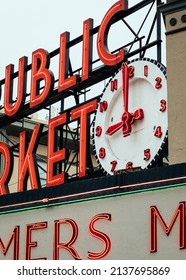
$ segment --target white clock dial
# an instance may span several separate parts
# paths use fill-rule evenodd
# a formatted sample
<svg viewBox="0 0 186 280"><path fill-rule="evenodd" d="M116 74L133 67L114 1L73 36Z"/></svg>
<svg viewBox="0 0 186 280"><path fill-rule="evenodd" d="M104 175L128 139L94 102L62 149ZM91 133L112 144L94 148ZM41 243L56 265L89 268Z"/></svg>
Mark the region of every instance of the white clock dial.
<svg viewBox="0 0 186 280"><path fill-rule="evenodd" d="M104 90L95 116L94 133L94 137L96 154L100 164L107 173L112 174L116 171L134 167L147 168L156 162L162 150L167 138L167 84L165 72L165 68L156 62L148 59L140 59L134 61L129 64L124 66L109 82Z"/></svg>

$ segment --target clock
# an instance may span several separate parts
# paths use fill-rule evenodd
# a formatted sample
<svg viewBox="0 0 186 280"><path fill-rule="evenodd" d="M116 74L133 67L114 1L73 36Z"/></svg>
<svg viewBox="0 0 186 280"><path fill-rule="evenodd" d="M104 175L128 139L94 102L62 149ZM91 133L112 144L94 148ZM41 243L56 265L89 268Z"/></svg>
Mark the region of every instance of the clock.
<svg viewBox="0 0 186 280"><path fill-rule="evenodd" d="M136 167L142 169L149 168L155 165L161 158L165 147L167 143L168 132L167 99L167 89L166 70L164 66L156 61L151 59L144 58L134 60L129 63L122 64L121 68L108 82L104 89L97 108L94 121L93 133L95 150L97 159L102 168L109 174L113 174L117 171Z"/></svg>

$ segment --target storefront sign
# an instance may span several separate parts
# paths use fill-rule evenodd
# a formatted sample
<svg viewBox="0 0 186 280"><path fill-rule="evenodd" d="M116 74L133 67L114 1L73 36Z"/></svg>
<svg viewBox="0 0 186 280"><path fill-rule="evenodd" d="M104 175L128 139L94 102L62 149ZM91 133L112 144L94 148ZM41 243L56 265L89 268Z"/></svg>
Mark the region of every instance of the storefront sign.
<svg viewBox="0 0 186 280"><path fill-rule="evenodd" d="M87 259L91 260L100 259L140 259L186 259L186 198L186 191L185 186L178 186L165 189L140 193L127 194L123 195L84 201L29 210L9 213L1 213L0 219L0 259L48 259L62 260L69 259Z"/></svg>

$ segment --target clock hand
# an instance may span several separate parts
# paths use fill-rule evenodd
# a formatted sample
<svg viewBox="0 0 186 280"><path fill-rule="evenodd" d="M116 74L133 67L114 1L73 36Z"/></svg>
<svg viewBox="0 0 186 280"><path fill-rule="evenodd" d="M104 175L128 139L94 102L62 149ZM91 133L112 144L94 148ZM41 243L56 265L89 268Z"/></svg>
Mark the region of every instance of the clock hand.
<svg viewBox="0 0 186 280"><path fill-rule="evenodd" d="M122 78L122 88L123 106L123 111L126 113L128 110L128 85L129 73L127 64L126 63L122 66L121 70ZM105 133L110 136L114 134L116 132L121 128L122 128L124 124L123 118L122 116L122 121L108 127Z"/></svg>
<svg viewBox="0 0 186 280"><path fill-rule="evenodd" d="M124 107L124 112L122 116L123 126L122 128L123 136L129 136L132 129L131 126L133 125L136 120L141 120L144 116L144 114L143 109L138 109L133 113L129 113L128 110L128 105L129 87L129 69L127 63L125 63L122 68L121 70L122 72L122 83L123 81L122 91Z"/></svg>
<svg viewBox="0 0 186 280"><path fill-rule="evenodd" d="M108 135L112 135L121 128L122 128L123 124L123 121L120 122L115 124L108 127L105 133Z"/></svg>
<svg viewBox="0 0 186 280"><path fill-rule="evenodd" d="M112 125L108 127L105 133L110 136L114 134L116 132L121 128L124 136L128 136L130 133L132 129L131 128L132 124L137 120L141 120L144 116L144 113L142 109L138 109L133 113L125 112L122 116L122 121Z"/></svg>
<svg viewBox="0 0 186 280"><path fill-rule="evenodd" d="M143 118L144 117L144 113L142 109L138 109L133 113L128 112L128 104L129 84L129 69L127 63L124 63L121 69L122 79L122 89L123 109L123 113L121 118L121 122L119 122L108 127L105 133L110 136L114 134L116 132L121 128L122 128L122 132L124 137L129 136L132 130L132 126L136 120L139 120Z"/></svg>
<svg viewBox="0 0 186 280"><path fill-rule="evenodd" d="M122 90L123 104L123 108L122 121L123 122L122 131L124 136L128 136L130 134L131 130L132 120L132 116L128 111L128 103L129 85L129 69L127 63L124 63L121 69L122 77Z"/></svg>
<svg viewBox="0 0 186 280"><path fill-rule="evenodd" d="M127 63L124 63L121 69L122 79L122 90L123 104L123 108L122 121L113 125L109 126L105 133L108 135L112 135L116 132L121 128L122 128L123 134L129 134L131 131L131 125L130 123L131 119L131 115L128 111L128 98L129 80L129 72Z"/></svg>
<svg viewBox="0 0 186 280"><path fill-rule="evenodd" d="M123 113L128 112L128 101L129 85L129 71L127 63L124 63L124 64L121 69L122 77L122 88L123 104L124 109Z"/></svg>
<svg viewBox="0 0 186 280"><path fill-rule="evenodd" d="M110 136L114 134L116 132L121 128L122 128L122 131L125 137L126 136L131 132L131 125L134 121L132 120L136 117L132 116L134 115L128 112L125 112L122 116L122 121L112 125L108 127L105 133Z"/></svg>

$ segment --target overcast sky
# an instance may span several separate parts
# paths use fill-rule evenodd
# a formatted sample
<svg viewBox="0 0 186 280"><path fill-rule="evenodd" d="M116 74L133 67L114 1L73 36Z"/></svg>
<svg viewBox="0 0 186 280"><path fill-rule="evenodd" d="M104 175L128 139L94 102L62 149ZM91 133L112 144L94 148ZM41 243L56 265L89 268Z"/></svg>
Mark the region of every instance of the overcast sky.
<svg viewBox="0 0 186 280"><path fill-rule="evenodd" d="M45 0L0 0L0 22L1 32L0 55L0 80L4 72L4 67L10 63L14 63L17 64L18 60L21 56L25 55L31 58L31 53L35 50L40 47L48 50L49 52L59 47L59 35L65 31L70 31L71 39L75 38L82 34L82 29L83 21L89 18L94 18L94 27L100 24L102 19L106 12L113 4L117 2L116 0L96 0L92 1L82 0L70 0L66 1L62 0L51 0L53 1ZM132 6L141 0L129 0L129 5ZM139 25L140 21L140 18L134 21Z"/></svg>
<svg viewBox="0 0 186 280"><path fill-rule="evenodd" d="M59 40L60 34L66 31L70 31L70 39L75 38L82 34L83 21L89 18L94 18L94 27L100 24L103 17L107 11L117 0L95 0L91 1L83 0L51 0L53 1L45 0L0 0L0 9L1 13L0 18L1 35L0 52L0 79L3 79L5 75L5 66L11 63L14 64L17 70L18 59L23 56L27 56L29 59L29 63L31 63L31 56L33 51L39 48L43 48L50 52L59 47ZM119 29L117 26L117 33L113 28L112 43L115 44L113 48L121 47L120 43L117 44L117 40L121 37L127 36L125 32L119 33ZM131 21L132 22L139 26L142 20L142 18L139 13L138 17ZM129 7L141 1L139 0L129 0ZM81 61L81 53L76 53L77 61ZM77 64L77 68L81 66Z"/></svg>
<svg viewBox="0 0 186 280"><path fill-rule="evenodd" d="M93 18L95 26L99 25L106 11L117 1L113 0L96 0L92 1L82 0L51 0L53 1L45 0L5 0L0 0L0 20L1 32L0 55L0 74L4 73L4 67L10 63L16 63L19 58L24 55L31 57L31 53L35 50L40 47L47 49L49 52L59 47L59 37L62 32L69 31L72 39L82 34L82 22L88 18ZM131 2L136 2L132 0Z"/></svg>

